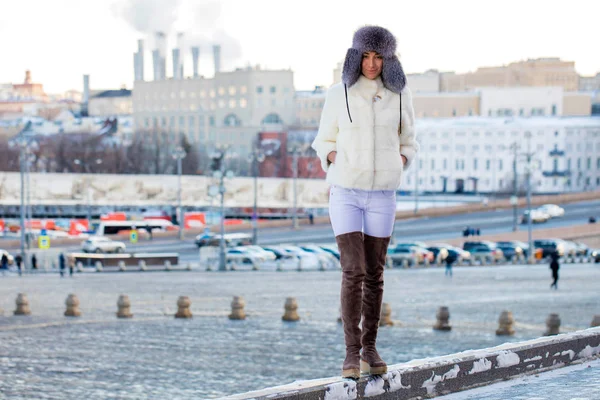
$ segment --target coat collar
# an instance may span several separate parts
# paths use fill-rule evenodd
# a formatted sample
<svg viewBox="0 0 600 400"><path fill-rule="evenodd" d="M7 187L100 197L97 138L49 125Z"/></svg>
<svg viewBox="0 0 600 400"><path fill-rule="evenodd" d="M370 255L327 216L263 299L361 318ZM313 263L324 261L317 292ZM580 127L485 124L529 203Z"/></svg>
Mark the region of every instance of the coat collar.
<svg viewBox="0 0 600 400"><path fill-rule="evenodd" d="M372 104L373 98L376 94L383 98L386 90L380 77L373 80L367 78L361 74L356 84L351 87L352 92L356 95L360 97L369 104Z"/></svg>

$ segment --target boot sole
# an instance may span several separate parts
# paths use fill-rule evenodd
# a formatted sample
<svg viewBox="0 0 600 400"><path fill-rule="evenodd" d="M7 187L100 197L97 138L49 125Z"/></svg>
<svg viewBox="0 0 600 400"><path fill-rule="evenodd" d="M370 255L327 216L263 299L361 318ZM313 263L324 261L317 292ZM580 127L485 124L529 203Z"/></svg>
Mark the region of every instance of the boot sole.
<svg viewBox="0 0 600 400"><path fill-rule="evenodd" d="M350 369L342 370L342 378L345 378L360 379L360 370L357 368L352 368Z"/></svg>
<svg viewBox="0 0 600 400"><path fill-rule="evenodd" d="M364 373L372 375L379 375L387 373L387 366L377 367L372 367L366 362L362 360L360 360L360 369L362 373Z"/></svg>

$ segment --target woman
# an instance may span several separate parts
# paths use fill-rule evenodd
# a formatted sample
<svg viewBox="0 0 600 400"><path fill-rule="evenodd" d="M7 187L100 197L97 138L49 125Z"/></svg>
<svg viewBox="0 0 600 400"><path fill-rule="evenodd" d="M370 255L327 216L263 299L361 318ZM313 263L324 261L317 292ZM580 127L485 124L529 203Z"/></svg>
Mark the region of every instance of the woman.
<svg viewBox="0 0 600 400"><path fill-rule="evenodd" d="M383 295L383 274L388 246L393 229L396 206L395 192L401 183L403 172L412 162L419 148L414 131L414 114L410 92L406 86L406 78L401 65L396 56L396 39L388 30L377 26L365 26L355 33L352 47L347 52L342 75L342 83L332 86L328 91L321 118L319 132L312 145L320 159L322 167L327 173L327 182L331 184L329 212L333 229L340 252L342 269L341 308L346 348L346 356L342 369L342 377L358 379L361 371L372 374L387 373L387 366L375 348ZM359 325L363 317L362 330Z"/></svg>

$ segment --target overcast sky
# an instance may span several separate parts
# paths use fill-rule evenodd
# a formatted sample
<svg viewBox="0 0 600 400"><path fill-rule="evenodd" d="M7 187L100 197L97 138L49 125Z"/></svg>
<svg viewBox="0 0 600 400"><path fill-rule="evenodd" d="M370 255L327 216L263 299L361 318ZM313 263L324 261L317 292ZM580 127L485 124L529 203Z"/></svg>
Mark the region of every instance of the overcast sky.
<svg viewBox="0 0 600 400"><path fill-rule="evenodd" d="M194 43L201 46L201 74L213 76L210 44L217 41L223 45L223 69L259 64L264 68L293 68L296 89L309 89L316 85L331 85L333 69L343 58L356 28L366 24L378 24L390 29L397 37L402 62L406 72L422 72L427 69L462 72L473 71L479 66L502 65L513 61L541 57L557 57L575 62L579 74L592 75L600 70L600 58L597 42L600 0L575 0L556 2L532 0L444 0L338 1L316 0L289 1L281 0L20 0L0 0L0 83L20 83L23 79L25 69L31 69L34 82L43 83L47 92L56 93L71 89L82 90L82 74L91 74L91 88L117 88L123 85L131 88L133 79L133 53L137 47L137 39L146 39L146 80L151 79L152 31L163 30L170 34L169 52L174 45L176 31L186 32L186 75L191 74L191 56L187 48ZM171 75L171 64L168 60L167 75Z"/></svg>

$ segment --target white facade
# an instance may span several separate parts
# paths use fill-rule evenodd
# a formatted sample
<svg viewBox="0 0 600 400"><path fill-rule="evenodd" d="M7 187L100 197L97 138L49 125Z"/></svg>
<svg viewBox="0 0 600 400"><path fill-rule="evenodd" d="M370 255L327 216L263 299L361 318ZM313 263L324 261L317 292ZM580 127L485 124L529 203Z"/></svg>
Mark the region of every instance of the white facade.
<svg viewBox="0 0 600 400"><path fill-rule="evenodd" d="M246 68L228 72L217 73L214 78L197 77L178 80L173 79L147 82L136 81L133 90L133 109L136 131L153 131L159 130L169 132L171 140L175 142L180 134L186 135L190 143L198 145L228 144L235 145L241 153L246 152L259 131L268 130L279 131L284 126L293 124L295 120L293 74L292 70L270 71L255 68Z"/></svg>
<svg viewBox="0 0 600 400"><path fill-rule="evenodd" d="M411 90L412 94L422 92L433 93L440 92L440 73L435 70L429 70L423 73L413 74L407 74L407 85Z"/></svg>
<svg viewBox="0 0 600 400"><path fill-rule="evenodd" d="M326 96L326 89L322 87L318 86L312 91L297 91L295 94L295 106L296 110L295 115L295 125L307 128L318 128L319 123Z"/></svg>
<svg viewBox="0 0 600 400"><path fill-rule="evenodd" d="M419 191L443 192L446 177L446 192L458 192L511 193L513 189L513 174L514 144L518 145L517 159L518 185L520 191L525 190L525 155L530 147L532 155L532 193L551 193L600 189L600 117L491 118L487 117L458 117L443 119L416 119L417 139L421 146L417 160L407 172L400 190L413 191L417 185ZM527 140L528 131L532 137Z"/></svg>
<svg viewBox="0 0 600 400"><path fill-rule="evenodd" d="M563 87L527 87L491 88L477 88L480 95L480 115L492 117L513 116L527 117L532 116L562 116L563 92Z"/></svg>
<svg viewBox="0 0 600 400"><path fill-rule="evenodd" d="M579 90L582 91L596 91L600 90L600 72L593 76L580 76L579 81Z"/></svg>

